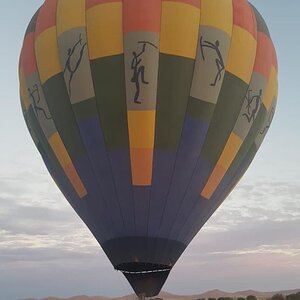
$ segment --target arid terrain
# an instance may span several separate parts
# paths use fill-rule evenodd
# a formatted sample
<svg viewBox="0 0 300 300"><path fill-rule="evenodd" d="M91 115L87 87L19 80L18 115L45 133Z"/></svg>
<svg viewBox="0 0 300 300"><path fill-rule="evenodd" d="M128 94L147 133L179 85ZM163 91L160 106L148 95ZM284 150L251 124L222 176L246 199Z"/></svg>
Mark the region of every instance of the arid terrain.
<svg viewBox="0 0 300 300"><path fill-rule="evenodd" d="M206 299L210 298L229 297L235 299L239 297L245 298L249 295L257 296L257 299L264 299L271 298L275 294L281 294L285 296L291 294L295 293L300 292L300 289L279 291L263 292L251 290L232 292L221 291L216 289L217 290L212 290L201 294L189 295L177 295L165 292L162 292L156 297L153 300L158 298L162 299L171 300L194 300L202 298L206 298ZM51 297L40 299L33 298L25 299L21 300L133 300L137 298L134 294L130 294L132 295L128 295L121 297L115 298L111 298L100 296L96 296L90 297L82 295L69 298L59 298Z"/></svg>

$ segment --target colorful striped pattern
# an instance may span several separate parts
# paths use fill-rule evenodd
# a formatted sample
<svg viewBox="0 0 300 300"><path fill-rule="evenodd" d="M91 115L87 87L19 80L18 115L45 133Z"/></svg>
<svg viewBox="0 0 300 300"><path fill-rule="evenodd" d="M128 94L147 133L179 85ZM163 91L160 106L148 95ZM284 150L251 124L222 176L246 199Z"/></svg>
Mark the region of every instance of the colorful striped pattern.
<svg viewBox="0 0 300 300"><path fill-rule="evenodd" d="M264 138L274 115L277 96L277 63L275 51L267 27L258 12L245 0L46 0L33 18L26 33L20 59L20 97L25 120L34 141L51 175L68 200L85 222L100 243L120 237L156 237L169 239L188 244L237 183L248 167ZM172 250L166 247L162 257Z"/></svg>

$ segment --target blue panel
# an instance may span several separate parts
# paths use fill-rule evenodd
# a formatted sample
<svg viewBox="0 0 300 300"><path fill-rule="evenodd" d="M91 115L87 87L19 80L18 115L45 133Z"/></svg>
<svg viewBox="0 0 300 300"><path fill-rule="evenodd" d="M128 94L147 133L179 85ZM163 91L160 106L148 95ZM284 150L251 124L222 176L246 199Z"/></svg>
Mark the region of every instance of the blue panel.
<svg viewBox="0 0 300 300"><path fill-rule="evenodd" d="M190 217L198 200L200 191L205 184L208 176L212 171L214 167L211 163L207 161L200 158L197 163L197 168L196 168L191 181L184 198L182 201L176 220L172 227L171 233L169 235L170 238L174 238L178 237L178 233L181 229L183 225Z"/></svg>
<svg viewBox="0 0 300 300"><path fill-rule="evenodd" d="M139 236L147 236L148 234L148 219L150 200L150 194L151 188L150 186L144 187L133 186L133 195L135 207L135 213L136 231L136 235Z"/></svg>
<svg viewBox="0 0 300 300"><path fill-rule="evenodd" d="M135 235L135 221L134 206L132 186L131 177L130 158L128 148L123 150L110 150L108 153L110 160L111 165L118 199L124 221L124 225L121 229L122 236L131 236Z"/></svg>
<svg viewBox="0 0 300 300"><path fill-rule="evenodd" d="M105 145L102 129L101 129L98 117L92 117L90 118L86 118L81 120L77 120L81 134L81 136L91 163L91 166L96 177L95 179L99 185L101 191L104 199L107 206L107 212L111 217L113 223L118 232L120 228L123 228L124 224L120 208L117 197L117 194L115 189L114 180L110 164Z"/></svg>
<svg viewBox="0 0 300 300"><path fill-rule="evenodd" d="M186 117L184 124L181 140L177 155L174 173L173 175L172 182L168 195L164 214L160 231L160 236L167 238L170 232L172 224L173 224L179 211L181 205L184 200L184 197L196 166L208 128L208 123L197 119L193 119L189 117ZM180 224L180 220L175 220Z"/></svg>
<svg viewBox="0 0 300 300"><path fill-rule="evenodd" d="M254 156L254 155L245 158L244 159L234 173L231 172L234 170L231 170L226 174L210 200L204 199L198 196L198 200L195 205L194 209L189 219L186 223L182 228L179 234L179 240L184 242L189 243L192 239L211 216L215 211L222 203L226 198L227 196L235 186L240 178L241 178L249 166ZM204 203L204 205L201 204Z"/></svg>
<svg viewBox="0 0 300 300"><path fill-rule="evenodd" d="M159 233L159 229L164 208L169 185L170 185L172 172L173 172L176 155L176 151L161 150L155 149L154 151L153 174L149 213L149 218L148 235L151 237L156 237Z"/></svg>
<svg viewBox="0 0 300 300"><path fill-rule="evenodd" d="M96 180L95 181L95 176L90 166L89 158L86 155L79 158L75 161L73 163L89 195L80 201L86 201L90 211L95 215L97 224L98 225L103 227L102 229L105 235L105 239L112 237L114 230L111 218L107 211L107 207L98 184Z"/></svg>

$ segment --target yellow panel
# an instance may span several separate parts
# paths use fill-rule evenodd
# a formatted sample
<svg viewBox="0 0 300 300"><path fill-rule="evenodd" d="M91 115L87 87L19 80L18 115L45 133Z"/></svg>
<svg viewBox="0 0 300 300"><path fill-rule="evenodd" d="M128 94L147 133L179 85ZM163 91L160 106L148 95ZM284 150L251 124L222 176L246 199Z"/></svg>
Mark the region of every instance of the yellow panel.
<svg viewBox="0 0 300 300"><path fill-rule="evenodd" d="M163 53L181 56L195 59L198 39L199 24L200 22L200 10L193 6L184 3L165 1L162 5L161 31L160 38L160 52Z"/></svg>
<svg viewBox="0 0 300 300"><path fill-rule="evenodd" d="M87 195L87 192L76 170L66 149L58 133L59 132L56 132L50 137L48 141L57 158L65 173L80 198L82 198Z"/></svg>
<svg viewBox="0 0 300 300"><path fill-rule="evenodd" d="M245 83L249 83L251 79L256 53L256 49L257 43L253 36L249 32L242 28L238 26L234 26L233 28L231 44L226 70L243 80Z"/></svg>
<svg viewBox="0 0 300 300"><path fill-rule="evenodd" d="M71 159L60 137L58 133L59 132L56 132L50 137L48 141L56 156L59 162L63 168L69 164L71 163Z"/></svg>
<svg viewBox="0 0 300 300"><path fill-rule="evenodd" d="M210 26L220 29L231 35L233 23L233 11L232 0L201 0L201 25Z"/></svg>
<svg viewBox="0 0 300 300"><path fill-rule="evenodd" d="M219 183L222 179L224 176L226 172L223 168L217 165L216 165L204 188L201 193L201 196L207 199L210 199Z"/></svg>
<svg viewBox="0 0 300 300"><path fill-rule="evenodd" d="M87 31L88 37L89 53L90 59L95 59L101 57L109 56L118 54L123 53L123 41L122 6L122 2L113 2L111 3L107 3L95 6L87 10Z"/></svg>
<svg viewBox="0 0 300 300"><path fill-rule="evenodd" d="M28 96L27 87L25 79L25 77L22 67L19 72L20 90L20 98L26 110L28 110L29 107L31 103L30 104L30 100Z"/></svg>
<svg viewBox="0 0 300 300"><path fill-rule="evenodd" d="M278 90L278 81L277 72L273 65L271 68L270 75L264 98L263 101L263 103L267 110L268 111L271 105L274 98L275 97L277 96Z"/></svg>
<svg viewBox="0 0 300 300"><path fill-rule="evenodd" d="M206 185L200 195L208 199L211 197L229 168L236 155L240 148L243 141L235 134L233 133L232 132L219 159Z"/></svg>
<svg viewBox="0 0 300 300"><path fill-rule="evenodd" d="M62 71L58 54L58 49L56 33L56 27L50 27L50 28L42 32L37 38L35 42L35 47L38 69L41 81L42 84L46 82L48 79Z"/></svg>
<svg viewBox="0 0 300 300"><path fill-rule="evenodd" d="M243 141L235 133L231 133L230 137L229 138L221 155L217 164L221 166L223 169L228 170L237 153L240 148Z"/></svg>
<svg viewBox="0 0 300 300"><path fill-rule="evenodd" d="M64 32L77 27L81 27L85 26L85 0L59 0L58 2L57 13L57 35L59 35Z"/></svg>
<svg viewBox="0 0 300 300"><path fill-rule="evenodd" d="M65 173L68 178L73 186L79 197L82 198L86 196L87 194L87 192L76 170L73 164L71 163L64 167L64 169Z"/></svg>
<svg viewBox="0 0 300 300"><path fill-rule="evenodd" d="M153 148L154 146L155 119L155 110L151 111L128 111L128 124L129 134L130 148Z"/></svg>

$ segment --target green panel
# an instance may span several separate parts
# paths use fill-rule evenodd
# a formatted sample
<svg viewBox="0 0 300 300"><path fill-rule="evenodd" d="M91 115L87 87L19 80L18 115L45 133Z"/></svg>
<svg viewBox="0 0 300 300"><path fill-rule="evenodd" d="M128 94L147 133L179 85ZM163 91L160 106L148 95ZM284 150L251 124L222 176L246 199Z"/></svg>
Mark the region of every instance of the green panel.
<svg viewBox="0 0 300 300"><path fill-rule="evenodd" d="M201 157L215 164L219 158L228 139L233 129L243 104L248 87L249 86L237 77L227 72L226 72L216 107L211 122L201 154Z"/></svg>
<svg viewBox="0 0 300 300"><path fill-rule="evenodd" d="M45 97L51 114L55 123L56 127L71 158L76 158L84 155L85 151L84 147L82 143L80 135L76 121L67 91L63 75L62 73L54 76L47 81L43 86Z"/></svg>
<svg viewBox="0 0 300 300"><path fill-rule="evenodd" d="M187 114L187 115L191 117L192 118L199 119L205 121L210 121L211 118L213 114L215 108L215 104L197 99L192 97L191 96L188 103Z"/></svg>
<svg viewBox="0 0 300 300"><path fill-rule="evenodd" d="M155 149L176 149L179 143L184 119L186 113L187 105L189 97L194 65L194 60L182 57L160 54L159 66L157 103L156 116Z"/></svg>
<svg viewBox="0 0 300 300"><path fill-rule="evenodd" d="M59 163L52 149L49 144L49 143L44 134L36 118L36 116L32 108L32 106L30 106L29 110L27 111L26 118L27 123L28 121L28 126L30 126L33 130L33 132L36 136L39 142L42 146L51 163L52 166L57 173L60 174L64 173L64 172Z"/></svg>
<svg viewBox="0 0 300 300"><path fill-rule="evenodd" d="M95 98L91 98L91 99L86 100L72 105L74 112L74 113L79 120L85 119L87 118L94 117L97 115L98 115L96 99Z"/></svg>
<svg viewBox="0 0 300 300"><path fill-rule="evenodd" d="M129 148L128 143L128 135L127 112L125 86L124 55L117 55L104 58L101 58L91 61L91 67L97 104L99 114L102 128L104 133L107 149L116 149Z"/></svg>

